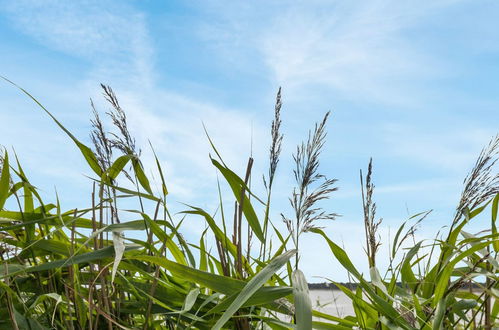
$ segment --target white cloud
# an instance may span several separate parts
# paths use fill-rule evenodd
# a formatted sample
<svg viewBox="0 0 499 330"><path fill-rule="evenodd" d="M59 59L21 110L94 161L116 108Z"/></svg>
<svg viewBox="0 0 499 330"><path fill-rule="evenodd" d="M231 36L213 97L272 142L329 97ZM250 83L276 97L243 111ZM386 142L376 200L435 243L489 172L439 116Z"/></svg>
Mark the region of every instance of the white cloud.
<svg viewBox="0 0 499 330"><path fill-rule="evenodd" d="M311 89L323 87L335 91L351 99L382 103L412 105L418 101L414 81L421 81L447 74L445 62L431 56L403 34L425 17L457 1L440 1L428 3L414 2L404 3L388 0L366 2L356 1L346 3L326 1L297 1L290 4L277 1L266 2L261 6L248 6L243 3L210 2L207 10L211 15L207 23L202 25L203 35L216 49L230 59L235 65L247 63L247 57L259 54L276 82L283 85L292 99L309 97ZM411 89L407 88L411 80Z"/></svg>
<svg viewBox="0 0 499 330"><path fill-rule="evenodd" d="M121 3L105 1L90 1L78 2L53 0L47 1L20 0L5 2L1 8L16 28L33 38L44 46L91 62L93 67L89 76L100 79L111 76L131 82L138 86L143 85L150 86L152 74L153 51L149 38L144 15Z"/></svg>
<svg viewBox="0 0 499 330"><path fill-rule="evenodd" d="M148 147L149 139L163 164L172 193L182 201L190 200L202 193L208 188L214 188L216 183L216 171L209 159L209 153L216 157L203 130L202 121L224 160L232 169L241 174L251 151L251 139L255 145L266 144L266 132L263 126L251 115L234 109L226 109L205 103L192 100L176 94L160 90L154 90L146 95L138 96L128 91L117 90L117 94L123 107L127 112L132 132L137 137L139 144L145 148L144 158L150 168L156 168ZM253 157L257 159L263 159L266 148L255 148ZM261 164L255 165L255 171L260 170ZM216 188L211 190L216 193ZM161 108L157 109L159 103Z"/></svg>
<svg viewBox="0 0 499 330"><path fill-rule="evenodd" d="M398 195L402 193L406 194L413 193L419 193L431 191L434 192L447 192L456 186L456 182L452 181L447 178L442 178L438 177L433 179L413 181L401 182L393 184L379 184L375 182L376 184L375 192L376 196L381 195ZM360 198L360 184L355 186L344 186L334 194L334 198L349 199L353 197Z"/></svg>
<svg viewBox="0 0 499 330"><path fill-rule="evenodd" d="M487 129L478 127L471 129L463 129L460 127L455 127L419 128L407 125L385 125L385 129L384 138L391 153L395 155L416 161L423 165L445 171L449 171L454 174L458 174L463 177L467 173L462 171L471 168L480 151L493 136L494 132Z"/></svg>
<svg viewBox="0 0 499 330"><path fill-rule="evenodd" d="M156 167L149 149L148 139L152 142L168 176L167 180L175 197L187 202L216 182L215 171L208 158L210 148L202 128L204 122L217 147L221 150L225 161L238 169L242 169L246 162L237 163L250 155L252 139L254 144L260 145L265 134L258 120L238 109L225 109L200 100L195 100L157 86L154 73L154 45L151 40L144 14L125 4L107 1L68 2L55 0L43 3L29 0L4 3L2 10L19 30L33 38L46 47L82 59L90 64L90 70L73 86L57 86L59 96L66 100L70 98L83 100L82 94L90 95L105 112L109 107L101 102L102 98L98 83L102 82L111 84L128 116L132 132L137 138L140 146L144 149L146 162L152 170ZM87 111L86 115L77 117L88 127ZM67 177L67 172L49 171L53 174L60 173L61 177ZM73 176L80 175L74 171ZM256 148L258 152L264 148Z"/></svg>
<svg viewBox="0 0 499 330"><path fill-rule="evenodd" d="M252 137L257 161L254 173L261 174L266 161L267 127L250 112L240 108L221 107L210 101L190 98L159 86L155 74L155 45L150 35L146 16L128 4L106 1L66 2L53 0L44 2L22 0L2 3L2 10L19 30L38 41L41 45L79 59L89 66L88 71L71 86L49 86L54 98L66 105L67 101L83 103L88 95L101 100L97 83L101 81L112 85L129 116L131 129L143 149L148 168L155 168L147 142L150 138L162 162L167 182L174 200L194 203L213 211L216 198L215 171L208 159L209 146L202 130L202 120L227 163L239 173L243 173ZM202 26L203 41L227 60L221 62L232 70L251 71L266 70L272 81L284 85L286 107L296 100L308 98L317 86L322 88L322 97L334 93L355 101L379 102L383 104L402 104L410 108L420 101L422 91L417 82L448 74L445 60L434 58L403 35L422 18L453 3L449 1L434 3L383 1L341 3L328 1L270 2L250 5L246 2L218 2L206 5L210 14ZM490 136L489 131L449 129L440 125L432 130L414 129L415 122L411 120L410 125L385 125L375 138L385 142L380 153L395 159L407 159L463 177L462 168L468 168L482 145ZM57 150L63 150L65 156L70 148L52 135L55 129L37 134L37 140L49 141L50 146L41 151L35 144L29 149L33 164L40 165L40 173L72 180L82 171L75 166L64 172L52 162ZM352 225L340 220L331 225L331 237L339 243L343 240L352 259L363 260L361 224ZM384 195L428 191L432 194L448 190L448 180L434 178L416 182L410 181L392 185L377 185L376 194ZM328 247L308 234L303 247L303 263L309 275L330 274L336 278L338 265L315 262L316 251L326 252ZM348 141L354 133L372 122L348 122L350 135L342 140L350 153L358 152L360 142ZM0 134L14 139L20 131L29 135L28 125L15 115L17 119L7 118L14 125ZM358 185L348 191L348 183L340 182L343 187L333 198L359 198ZM187 230L195 233L204 228L204 221L187 223ZM276 188L276 203L287 204L286 196ZM88 127L87 111L84 116L76 116L79 125ZM289 117L297 115L300 126L307 115L294 112ZM295 131L286 135L286 143L297 139ZM28 148L32 142L17 142ZM100 103L103 110L108 108Z"/></svg>

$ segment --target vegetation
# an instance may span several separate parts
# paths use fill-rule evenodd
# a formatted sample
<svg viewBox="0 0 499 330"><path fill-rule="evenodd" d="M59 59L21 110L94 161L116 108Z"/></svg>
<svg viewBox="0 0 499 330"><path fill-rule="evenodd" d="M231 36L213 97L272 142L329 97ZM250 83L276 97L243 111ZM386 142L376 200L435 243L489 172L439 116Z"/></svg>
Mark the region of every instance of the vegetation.
<svg viewBox="0 0 499 330"><path fill-rule="evenodd" d="M278 231L270 216L272 189L280 154L283 136L280 130L281 96L278 92L271 134L269 172L264 179L267 196L261 200L249 189L253 160L249 158L246 173L241 178L227 166L211 141L216 158L210 160L232 192L235 207L229 210L222 202L222 190L219 182L218 212L211 214L199 207L189 206L178 216L169 213L167 182L157 158L155 168L161 189L159 193L153 191L134 140L127 127L127 118L111 88L103 86L104 95L112 109L108 114L116 130L112 134L107 131L94 106L92 148L84 145L25 90L20 89L46 112L77 146L93 173L91 205L84 209L62 210L58 199L51 203L45 201L28 178L16 156L6 151L2 153L0 169L0 329L164 329L247 329L251 328L266 329L445 329L490 329L498 324L499 307L498 264L499 241L496 224L499 200L499 177L494 167L499 151L499 137L495 138L483 151L465 181L462 196L447 232L430 241L414 242L413 248L405 249L403 243L413 238L416 226L429 212L418 214L400 226L391 245L390 266L383 277L375 266L379 242L371 162L365 178L361 175L367 258L370 268L369 276L359 272L343 249L329 238L316 223L320 219L334 219L335 214L322 209L317 203L330 197L336 188L334 181L319 173L319 157L325 138L327 115L310 134L308 141L299 146L294 156L296 187L289 198L295 214L282 217L289 231ZM323 238L331 249L331 258L336 258L349 273L355 286L347 286L330 281L351 299L355 314L344 317L329 315L313 310L305 277L299 268L299 236L305 233ZM208 226L197 242L187 241L182 234L182 223L199 216ZM474 236L466 231L467 224L478 216L490 213L490 226ZM142 239L127 237L124 232L140 231ZM136 203L138 209L124 210L121 205L130 205L130 199ZM211 252L208 241L214 241L215 254Z"/></svg>

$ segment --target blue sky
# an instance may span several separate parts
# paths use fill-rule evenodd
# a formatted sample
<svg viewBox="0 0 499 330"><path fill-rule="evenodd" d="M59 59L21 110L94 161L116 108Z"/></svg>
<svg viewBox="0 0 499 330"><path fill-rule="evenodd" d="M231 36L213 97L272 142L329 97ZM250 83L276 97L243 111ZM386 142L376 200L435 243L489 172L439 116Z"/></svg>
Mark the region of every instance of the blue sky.
<svg viewBox="0 0 499 330"><path fill-rule="evenodd" d="M308 129L328 111L332 112L328 127L328 139L323 155L321 172L338 180L339 191L323 207L343 215L334 222L324 224L332 238L344 245L361 269L366 269L361 245L363 235L358 173L373 156L378 213L383 219L383 249L388 248L388 238L409 215L429 209L435 210L419 231L418 238L428 238L449 222L461 189L461 182L481 149L498 130L499 110L499 4L495 1L251 1L15 1L0 0L0 73L27 89L83 141L88 142L91 97L102 111L108 109L100 96L99 83L111 84L128 113L132 131L143 150L146 163L152 161L146 140L151 139L166 170L174 210L182 211L181 201L215 210L216 174L207 157L210 150L202 129L203 121L228 164L241 174L253 144L255 186L261 186L257 179L266 170L270 123L277 88L283 86L283 131L285 136L275 195L274 221L279 223L279 212L289 212L287 197L292 189L291 156L297 143L306 138ZM54 183L65 207L89 205L88 169L74 146L53 123L20 93L5 83L0 85L0 144L15 149L34 183L41 189L47 200L55 198ZM346 277L321 241L308 234L303 243L302 265L310 281L321 281L311 276L325 276L345 281ZM201 219L193 218L185 223L185 232L193 238L204 228ZM486 224L475 224L476 231Z"/></svg>

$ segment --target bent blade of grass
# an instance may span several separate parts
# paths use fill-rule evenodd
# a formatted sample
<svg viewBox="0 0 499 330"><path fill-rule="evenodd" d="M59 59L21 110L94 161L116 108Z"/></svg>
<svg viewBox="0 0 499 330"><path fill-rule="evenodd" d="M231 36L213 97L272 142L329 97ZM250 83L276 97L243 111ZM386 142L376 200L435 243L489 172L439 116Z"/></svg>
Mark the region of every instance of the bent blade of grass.
<svg viewBox="0 0 499 330"><path fill-rule="evenodd" d="M229 185L236 199L240 204L244 205L242 210L249 225L253 231L256 237L262 242L264 241L264 237L263 232L260 225L260 222L255 212L250 200L246 194L241 195L241 191L250 191L244 182L241 178L240 178L233 172L216 161L217 160L212 159L213 164L220 172L224 177ZM240 200L242 196L243 200ZM257 198L259 202L260 200Z"/></svg>
<svg viewBox="0 0 499 330"><path fill-rule="evenodd" d="M159 172L162 185L162 192L164 197L166 197L167 194L168 196L168 190L166 186L166 183L163 172L160 162L152 145L150 141L149 142L150 146L153 153L158 171Z"/></svg>
<svg viewBox="0 0 499 330"><path fill-rule="evenodd" d="M141 255L137 256L129 256L129 260L133 259L152 263L160 266L171 272L176 278L181 278L187 281L196 283L203 287L205 287L228 296L234 295L240 292L246 284L244 281L203 271L162 258L153 256L146 256ZM291 294L291 288L273 287L262 287L251 297L251 301L256 305L268 303L274 300ZM216 306L217 307L221 305L225 306L225 301L230 300L231 296ZM224 310L219 308L216 311Z"/></svg>
<svg viewBox="0 0 499 330"><path fill-rule="evenodd" d="M177 262L187 266L187 261L184 255L177 245L172 240L173 234L169 235L154 221L145 213L141 213L145 221L151 230L161 242L163 242L170 251Z"/></svg>
<svg viewBox="0 0 499 330"><path fill-rule="evenodd" d="M414 256L416 255L419 250L421 246L422 242L418 242L407 254L402 264L401 271L400 271L403 283L407 284L411 289L411 290L415 290L415 289L417 285L418 281L412 269L411 265L412 265L411 261Z"/></svg>
<svg viewBox="0 0 499 330"><path fill-rule="evenodd" d="M233 302L216 323L212 328L216 330L221 329L221 328L244 303L246 301L262 286L267 282L270 277L286 263L292 256L296 254L296 250L291 250L274 259L264 268L249 281L241 291L237 297Z"/></svg>
<svg viewBox="0 0 499 330"><path fill-rule="evenodd" d="M70 137L80 150L82 154L93 171L101 178L102 172L103 172L95 155L90 148L85 145L78 140L73 134L60 123L39 101L23 88L19 86L15 83L8 79L2 76L0 77L20 90L32 100L51 117L56 124Z"/></svg>
<svg viewBox="0 0 499 330"><path fill-rule="evenodd" d="M397 243L400 235L402 231L406 224L406 222L404 222L399 228L397 231L397 232L393 241L392 252L392 258L394 258L396 254L397 248Z"/></svg>
<svg viewBox="0 0 499 330"><path fill-rule="evenodd" d="M370 273L371 281L375 287L376 286L379 290L380 289L382 293L386 295L386 297L390 298L391 299L392 298L388 292L386 287L382 279L378 269L375 267L371 267L370 269Z"/></svg>
<svg viewBox="0 0 499 330"><path fill-rule="evenodd" d="M163 201L159 198L151 194L138 191L131 190L126 188L106 183L107 186L118 191L127 194L119 197L136 197L145 198L151 200L155 202L161 202ZM98 184L102 183L100 181L90 177L87 177L90 179L94 181Z"/></svg>
<svg viewBox="0 0 499 330"><path fill-rule="evenodd" d="M118 269L119 264L123 256L125 250L125 246L123 238L123 235L121 231L113 231L112 234L113 244L115 255L114 261L111 274L111 283L113 283L115 278L116 273Z"/></svg>
<svg viewBox="0 0 499 330"><path fill-rule="evenodd" d="M375 308L386 316L392 321L404 329L410 329L408 322L401 317L399 312L387 301L376 293L374 286L365 280L361 273L356 269L345 251L331 240L321 229L314 228L309 231L320 234L327 242L332 252L345 269L359 281L359 288L362 288L372 301L375 306Z"/></svg>
<svg viewBox="0 0 499 330"><path fill-rule="evenodd" d="M312 309L310 297L309 295L308 284L304 275L301 270L298 269L293 272L292 276L293 280L293 290L295 309L296 325L298 330L306 330L312 328Z"/></svg>
<svg viewBox="0 0 499 330"><path fill-rule="evenodd" d="M237 250L235 246L231 241L220 228L216 223L212 216L202 209L194 206L187 205L193 210L189 210L183 211L180 213L189 214L194 214L203 216L208 224L214 235L221 243L224 248L225 249L230 252L233 257L237 256ZM245 260L244 255L242 260Z"/></svg>
<svg viewBox="0 0 499 330"><path fill-rule="evenodd" d="M244 303L242 307L255 306L268 304L273 302L278 299L292 294L292 288L288 287L278 286L280 287L269 286L265 286L259 290L251 297ZM211 314L220 313L227 309L237 297L238 293L236 293L228 297L219 303L217 305L207 312L207 314Z"/></svg>
<svg viewBox="0 0 499 330"><path fill-rule="evenodd" d="M366 301L361 297L357 297L355 293L345 286L344 286L337 282L331 281L336 287L344 293L347 297L351 299L356 315L360 315L359 311L371 318L375 318L377 313L376 312L376 307L370 303ZM361 316L357 318L360 320L363 317Z"/></svg>
<svg viewBox="0 0 499 330"><path fill-rule="evenodd" d="M331 250L335 256L345 269L353 275L358 278L362 277L351 261L348 257L347 253L336 244L328 238L326 234L322 230L318 228L313 228L309 230L322 236L327 242Z"/></svg>
<svg viewBox="0 0 499 330"><path fill-rule="evenodd" d="M228 295L238 292L244 287L245 283L244 281L239 280L228 277L213 274L208 272L204 272L194 268L160 257L140 255L142 256L135 256L128 258L142 261L149 262L160 266L171 272L176 277L192 282L197 283L212 290Z"/></svg>
<svg viewBox="0 0 499 330"><path fill-rule="evenodd" d="M180 314L183 314L189 312L192 308L197 300L200 293L200 289L199 288L195 288L190 291L189 292L186 297L182 308L180 312Z"/></svg>
<svg viewBox="0 0 499 330"><path fill-rule="evenodd" d="M313 316L330 321L333 321L339 323L337 324L331 324L332 326L336 326L338 330L339 329L351 329L357 325L357 323L347 319L338 317L315 310L312 311Z"/></svg>
<svg viewBox="0 0 499 330"><path fill-rule="evenodd" d="M144 189L151 195L153 195L153 193L148 179L144 172L144 170L141 162L138 158L134 157L133 159L132 157L132 162L135 174L139 182Z"/></svg>
<svg viewBox="0 0 499 330"><path fill-rule="evenodd" d="M114 162L109 168L106 173L109 178L113 180L123 171L123 169L133 156L131 155L122 155L114 161Z"/></svg>
<svg viewBox="0 0 499 330"><path fill-rule="evenodd" d="M87 253L80 254L69 258L45 263L35 266L27 268L6 274L2 274L1 278L14 275L23 272L29 273L45 271L65 267L76 264L86 263L111 257L114 255L114 248L111 246L105 248L91 252ZM134 250L140 248L137 246L131 246L129 245L125 247L125 251Z"/></svg>
<svg viewBox="0 0 499 330"><path fill-rule="evenodd" d="M28 309L27 314L33 313L34 309L40 304L44 301L49 299L49 298L54 300L55 302L54 310L52 316L52 327L54 327L54 323L55 315L57 310L57 306L61 303L65 303L63 300L62 296L56 293L49 293L38 296L35 301Z"/></svg>
<svg viewBox="0 0 499 330"><path fill-rule="evenodd" d="M461 243L461 244L465 243L474 246L478 243L489 238L489 237L496 238L492 240L494 244L497 240L497 239L498 238L493 235L489 235L484 237L478 237L470 233L466 232L463 230L460 234L465 238ZM494 257L490 255L490 254L487 250L488 247L477 251L481 256L482 257L486 259L488 263L496 269L499 269L499 264L498 260Z"/></svg>
<svg viewBox="0 0 499 330"><path fill-rule="evenodd" d="M470 247L470 248L459 254L445 265L438 277L438 280L435 289L433 298L432 307L436 307L437 305L444 296L447 289L452 272L458 262L480 250L490 245L490 242L483 242Z"/></svg>

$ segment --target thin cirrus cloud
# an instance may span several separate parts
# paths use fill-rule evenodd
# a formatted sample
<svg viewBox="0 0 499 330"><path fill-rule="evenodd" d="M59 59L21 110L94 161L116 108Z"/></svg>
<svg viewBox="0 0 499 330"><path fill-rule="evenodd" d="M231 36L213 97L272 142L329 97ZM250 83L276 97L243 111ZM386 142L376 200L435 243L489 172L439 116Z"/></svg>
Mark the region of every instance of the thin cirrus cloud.
<svg viewBox="0 0 499 330"><path fill-rule="evenodd" d="M258 120L254 120L251 114L210 104L201 100L192 99L164 88L153 86L156 78L154 72L155 51L144 14L125 4L107 1L91 1L83 3L56 1L42 3L35 1L6 2L2 7L2 11L15 28L37 41L41 46L58 51L90 63L90 69L80 78L75 81L76 87L58 86L58 94L72 95L74 99L82 98L82 93L90 95L102 112L107 111L108 107L102 100L98 86L99 82L111 83L128 115L131 128L143 149L149 149L148 139L152 142L166 169L172 195L184 201L199 198L200 182L207 184L206 180L199 180L207 177L216 178L208 158L209 145L203 131L202 121L220 149L224 151L224 158L234 165L241 155L250 156L252 143L259 143L264 131ZM150 152L144 154L148 164L154 165ZM77 124L88 127L87 118L83 116L85 121ZM81 168L71 170L73 176L77 175ZM67 171L60 171L60 177L67 177ZM31 157L37 157L36 151ZM57 171L48 171L55 175ZM59 109L53 109L56 114Z"/></svg>
<svg viewBox="0 0 499 330"><path fill-rule="evenodd" d="M153 52L144 16L127 5L106 1L92 1L78 2L53 0L44 2L29 0L3 2L1 9L14 27L38 41L41 45L91 62L92 69L88 76L95 78L111 75L115 76L121 72L126 72L126 76L121 73L120 78L128 78L127 82L136 81L138 85L142 84L150 85L152 72Z"/></svg>
<svg viewBox="0 0 499 330"><path fill-rule="evenodd" d="M317 1L287 5L272 1L266 10L240 2L229 3L209 2L197 6L206 18L197 25L199 37L229 62L240 61L251 68L257 62L265 65L273 81L285 86L285 102L291 103L290 111L297 113L292 104L294 98L302 98L318 86L349 98L384 104L402 103L411 107L425 90L413 88L404 82L423 80L447 73L442 61L410 41L403 33L408 29L419 24L421 19L446 9L458 1L441 1L430 4L402 3L384 0L369 2L353 2L346 4ZM154 70L156 49L146 15L130 5L108 1L101 2L91 1L82 3L58 1L40 2L27 0L4 3L2 11L17 29L35 39L42 45L90 62L90 69L76 83L91 96L99 98L96 83L100 81L112 83L129 114L130 122L142 145L147 147L147 140L151 139L158 147L174 182L192 168L203 177L210 172L206 157L207 144L200 125L203 119L212 134L223 133L215 139L230 161L235 164L242 154L249 154L252 137L256 146L265 141L266 128L259 119L238 109L229 109L201 100L196 100L157 86ZM425 130L416 130L404 123L381 130L381 140L387 143L387 154L414 160L428 166L436 166L461 173L490 134L488 130L460 133L441 126L443 132L430 134ZM193 196L193 185L197 181L194 177L191 184L182 181L177 184L184 197ZM286 139L298 140L292 133ZM350 142L344 141L348 147L355 148ZM226 140L221 136L238 136ZM460 148L463 142L468 144L466 149ZM385 154L374 149L372 153Z"/></svg>
<svg viewBox="0 0 499 330"><path fill-rule="evenodd" d="M468 170L472 165L475 158L479 156L480 147L485 146L488 141L492 139L495 132L487 127L474 127L470 129L462 129L462 127L447 127L443 133L441 128L417 128L413 126L405 125L386 125L385 129L384 138L392 154L401 157L417 162L423 166L437 168L451 174L465 176L463 170ZM392 138L396 136L400 138ZM437 141L440 143L433 143Z"/></svg>
<svg viewBox="0 0 499 330"><path fill-rule="evenodd" d="M136 2L90 1L79 2L19 0L0 2L0 15L17 37L23 35L31 47L46 49L74 64L78 73L64 84L51 80L51 76L34 77L30 80L42 102L52 105L49 109L77 132L80 138L88 143L88 96L92 97L101 111L108 109L101 97L98 83L103 82L113 87L128 115L130 126L144 152L147 167L155 168L148 141L152 142L162 162L173 199L213 209L217 175L207 156L211 150L203 131L202 121L227 162L238 174L243 172L247 156L252 152L256 160L254 173L264 173L268 141L267 119L271 116L274 93L278 86L283 86L284 103L283 112L285 139L275 196L276 206L285 210L292 183L285 175L292 173L291 153L307 132L309 126L327 110L333 109L327 151L323 154L326 174L339 179L340 189L328 205L346 215L332 233L338 241L361 228L355 215L359 208L358 167L364 167L370 155L387 170L375 173L381 216L404 220L408 214L397 212L407 202L401 195L434 202L439 205L409 205L417 211L453 203L461 181L481 148L495 132L494 120L465 110L460 104L472 104L477 98L491 110L498 101L473 92L487 82L473 79L471 87L465 85L470 71L485 72L473 56L496 51L497 37L489 32L485 41L475 37L490 29L491 20L485 19L462 32L465 1L402 2L389 0L363 1L264 1L252 3L237 1L187 2L177 16L173 10L165 17L175 17L175 29L165 30L155 15L162 10L148 9ZM1 142L15 146L22 159L27 159L33 173L60 177L59 191L74 189L65 179L84 185L81 173L87 173L74 148L61 144L62 134L53 127L38 131L36 140L24 140L18 136L30 136L30 127L50 125L48 120L40 124L32 115L34 106L3 96L0 106L18 109L15 114L0 113L2 120L12 123L8 129L0 131ZM158 36L181 30L182 44L195 44L196 54L185 54ZM52 163L57 150L61 149L72 166L64 171ZM260 98L248 107L229 102L246 93ZM196 84L218 95L236 94L233 99L200 94L187 88ZM176 70L160 65L166 52L171 63L189 64ZM312 255L319 247L312 240L302 253ZM319 265L310 264L307 275L320 273ZM199 231L198 223L187 222L188 231ZM401 181L388 181L383 173L397 176ZM352 240L346 243L353 250L362 242ZM26 70L36 72L36 64L27 63ZM269 87L267 92L255 91L253 86ZM224 81L225 76L235 80L235 87ZM356 260L362 258L362 251L357 249ZM45 85L34 82L48 79ZM67 70L62 63L58 71ZM185 62L174 60L185 56ZM190 70L184 77L182 69ZM168 84L161 79L168 76Z"/></svg>
<svg viewBox="0 0 499 330"><path fill-rule="evenodd" d="M421 19L443 10L458 1L440 1L428 3L388 1L382 0L368 2L354 1L346 3L331 1L294 2L286 5L278 1L265 2L265 11L259 6L252 6L239 2L231 3L209 2L204 8L209 14L206 22L200 26L202 36L211 42L218 51L236 62L246 64L245 56L254 56L255 52L261 56L261 62L265 63L269 72L278 83L284 84L292 97L306 97L309 90L321 86L325 86L351 98L391 104L407 104L417 101L417 95L408 95L408 80L424 80L448 73L445 62L431 56L404 34L408 29L418 25Z"/></svg>

